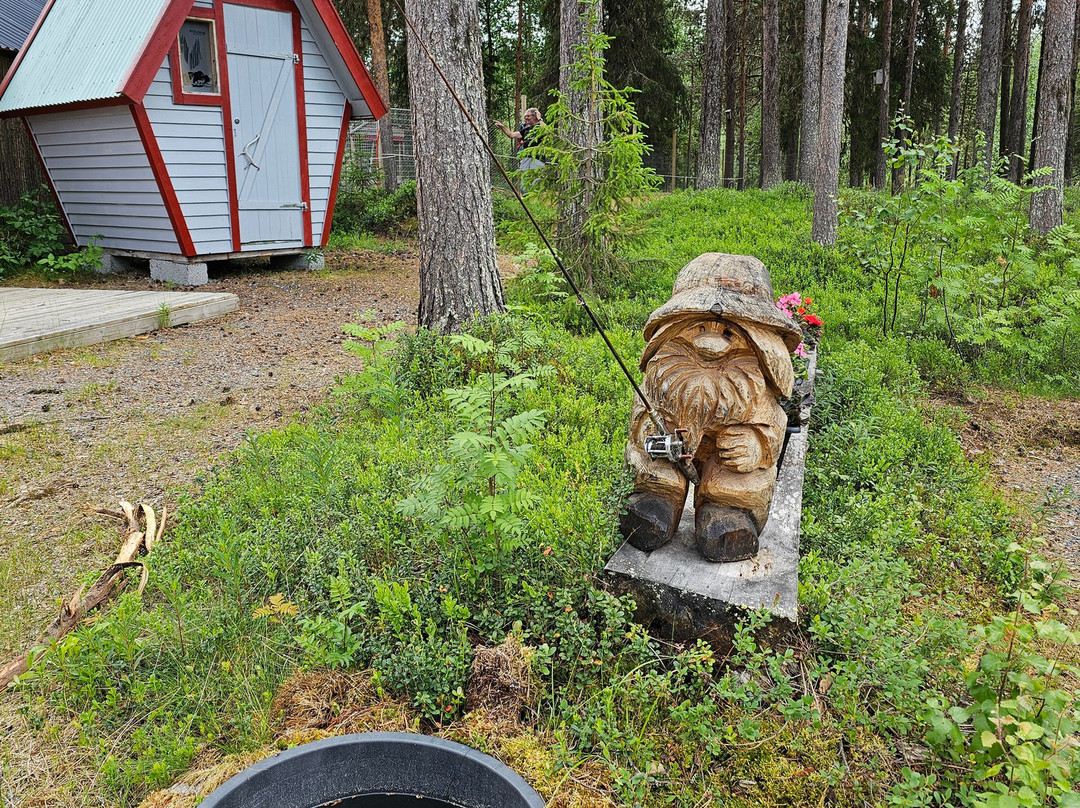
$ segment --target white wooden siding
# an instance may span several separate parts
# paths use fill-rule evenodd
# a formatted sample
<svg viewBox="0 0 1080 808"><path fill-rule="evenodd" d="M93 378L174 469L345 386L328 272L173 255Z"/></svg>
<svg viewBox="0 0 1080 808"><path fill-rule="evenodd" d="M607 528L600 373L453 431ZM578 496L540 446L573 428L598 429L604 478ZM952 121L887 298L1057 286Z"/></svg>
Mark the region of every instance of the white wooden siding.
<svg viewBox="0 0 1080 808"><path fill-rule="evenodd" d="M308 148L310 193L313 243L321 245L324 231L331 224L325 221L336 163L346 99L305 21L302 25L304 82Z"/></svg>
<svg viewBox="0 0 1080 808"><path fill-rule="evenodd" d="M233 252L229 195L222 110L216 106L192 105L176 105L173 98L168 56L145 97L144 104L197 253L203 255Z"/></svg>
<svg viewBox="0 0 1080 808"><path fill-rule="evenodd" d="M79 245L84 246L96 237L99 246L111 249L179 254L180 248L129 107L122 106L100 109L32 116L28 121Z"/></svg>

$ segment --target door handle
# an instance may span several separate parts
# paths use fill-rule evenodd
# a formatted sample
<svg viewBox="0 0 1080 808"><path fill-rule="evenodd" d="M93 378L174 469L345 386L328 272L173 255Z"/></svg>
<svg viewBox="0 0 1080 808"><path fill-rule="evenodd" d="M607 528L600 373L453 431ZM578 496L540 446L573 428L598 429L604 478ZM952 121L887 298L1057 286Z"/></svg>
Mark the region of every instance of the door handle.
<svg viewBox="0 0 1080 808"><path fill-rule="evenodd" d="M255 162L248 150L254 145L258 143L261 137L261 133L255 136L249 143L247 143L241 153L241 156L245 157L248 161L249 165L254 167L258 170L260 170L260 166Z"/></svg>

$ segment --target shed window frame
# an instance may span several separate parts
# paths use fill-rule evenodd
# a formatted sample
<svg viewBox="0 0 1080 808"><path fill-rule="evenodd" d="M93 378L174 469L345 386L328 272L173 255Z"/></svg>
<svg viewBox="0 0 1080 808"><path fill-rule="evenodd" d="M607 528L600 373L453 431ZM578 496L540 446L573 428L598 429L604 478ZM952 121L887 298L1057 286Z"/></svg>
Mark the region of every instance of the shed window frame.
<svg viewBox="0 0 1080 808"><path fill-rule="evenodd" d="M220 22L214 10L194 8L185 19L183 25L194 22L206 25L208 30L209 60L212 71L212 82L209 88L198 88L191 86L187 73L186 65L181 54L180 41L181 32L178 32L170 50L170 61L174 100L178 104L223 106L225 92L224 88L225 82L221 61L223 44L221 40Z"/></svg>

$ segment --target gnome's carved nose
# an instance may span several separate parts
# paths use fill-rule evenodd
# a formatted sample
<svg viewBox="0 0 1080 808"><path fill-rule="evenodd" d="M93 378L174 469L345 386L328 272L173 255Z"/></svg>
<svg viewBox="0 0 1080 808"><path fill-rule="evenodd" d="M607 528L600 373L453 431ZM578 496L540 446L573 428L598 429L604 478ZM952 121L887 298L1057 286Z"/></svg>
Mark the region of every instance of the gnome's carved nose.
<svg viewBox="0 0 1080 808"><path fill-rule="evenodd" d="M695 335L692 339L693 346L703 359L718 359L743 346L743 341L738 334L731 331L725 331L726 336L718 333L705 333Z"/></svg>

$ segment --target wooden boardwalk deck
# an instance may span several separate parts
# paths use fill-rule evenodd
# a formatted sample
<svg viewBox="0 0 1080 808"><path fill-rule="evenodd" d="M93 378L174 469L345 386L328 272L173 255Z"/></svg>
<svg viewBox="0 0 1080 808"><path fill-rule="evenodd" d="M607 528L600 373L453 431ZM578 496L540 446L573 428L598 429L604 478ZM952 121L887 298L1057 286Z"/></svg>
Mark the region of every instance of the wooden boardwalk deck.
<svg viewBox="0 0 1080 808"><path fill-rule="evenodd" d="M80 347L157 330L164 325L174 326L192 323L221 316L240 309L237 295L220 293L95 290L71 290L0 287L0 361L11 361L58 348Z"/></svg>

